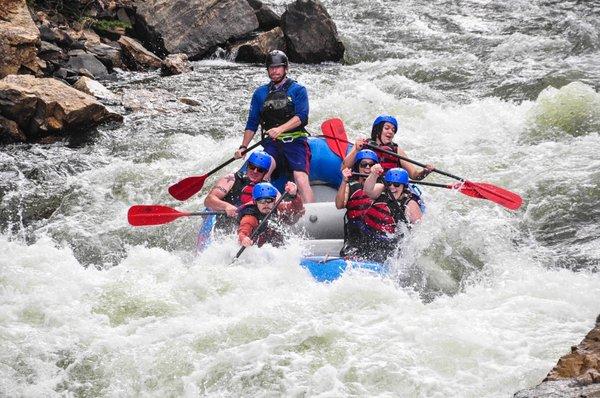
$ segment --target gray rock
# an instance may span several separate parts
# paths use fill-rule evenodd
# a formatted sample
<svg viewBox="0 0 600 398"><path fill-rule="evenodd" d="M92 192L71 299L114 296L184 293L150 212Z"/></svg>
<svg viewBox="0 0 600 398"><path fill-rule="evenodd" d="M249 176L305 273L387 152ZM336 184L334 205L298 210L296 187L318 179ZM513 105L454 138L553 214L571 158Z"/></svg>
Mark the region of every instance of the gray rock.
<svg viewBox="0 0 600 398"><path fill-rule="evenodd" d="M110 72L114 68L123 68L122 55L122 50L120 46L115 43L117 47L102 43L86 44L86 49L91 53L95 55L107 68Z"/></svg>
<svg viewBox="0 0 600 398"><path fill-rule="evenodd" d="M316 0L297 0L288 6L282 17L282 27L286 40L288 50L287 54L291 61L303 63L318 63L326 61L339 61L343 59L345 49L343 44L339 38L335 24L320 1Z"/></svg>
<svg viewBox="0 0 600 398"><path fill-rule="evenodd" d="M198 59L210 52L216 46L224 43L229 40L241 37L257 29L259 25L255 13L246 0L195 0L168 2L161 0L139 0L135 2L134 27L137 37L143 38L144 45L153 52L161 57L171 53L185 53L191 59Z"/></svg>
<svg viewBox="0 0 600 398"><path fill-rule="evenodd" d="M102 78L107 77L109 73L107 69L102 62L97 59L94 55L86 52L82 50L73 50L69 52L70 57L66 65L67 67L76 71L80 69L86 69L92 74L94 78Z"/></svg>

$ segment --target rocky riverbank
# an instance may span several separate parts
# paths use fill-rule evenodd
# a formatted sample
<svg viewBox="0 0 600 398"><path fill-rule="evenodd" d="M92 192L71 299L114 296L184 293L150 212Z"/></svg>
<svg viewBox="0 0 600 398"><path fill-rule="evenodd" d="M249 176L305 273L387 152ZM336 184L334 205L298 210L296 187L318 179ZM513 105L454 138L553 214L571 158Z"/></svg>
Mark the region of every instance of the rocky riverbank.
<svg viewBox="0 0 600 398"><path fill-rule="evenodd" d="M0 0L0 116L0 144L20 142L48 142L75 134L83 134L100 123L122 119L103 106L115 102L115 97L101 85L102 80L115 78L120 70L140 71L158 69L166 76L184 73L193 69L188 60L196 60L219 55L238 62L262 63L268 51L275 49L286 51L293 62L310 63L343 60L344 46L338 36L336 26L319 0L298 0L288 5L281 17L258 0L192 0L182 3L153 0L30 0ZM79 112L75 118L67 109L89 109L90 103L103 114ZM47 84L51 89L50 98L43 98L38 88ZM72 98L68 104L63 101L51 106L47 100ZM72 95L71 86L88 95ZM16 78L11 75L30 75L32 78Z"/></svg>
<svg viewBox="0 0 600 398"><path fill-rule="evenodd" d="M600 397L600 314L596 320L596 325L577 346L572 346L570 353L561 357L556 365L539 385L531 389L523 390L515 394L515 398L570 397Z"/></svg>

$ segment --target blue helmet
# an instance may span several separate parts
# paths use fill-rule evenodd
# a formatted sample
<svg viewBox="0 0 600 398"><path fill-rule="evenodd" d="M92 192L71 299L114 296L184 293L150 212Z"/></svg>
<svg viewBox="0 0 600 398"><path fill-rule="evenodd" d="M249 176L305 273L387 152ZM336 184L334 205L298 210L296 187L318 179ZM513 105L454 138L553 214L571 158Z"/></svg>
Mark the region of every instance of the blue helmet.
<svg viewBox="0 0 600 398"><path fill-rule="evenodd" d="M379 159L376 153L373 151L369 149L361 149L356 155L355 160L355 164L359 162L364 159L368 159L372 160L376 163L379 163Z"/></svg>
<svg viewBox="0 0 600 398"><path fill-rule="evenodd" d="M248 163L265 170L269 170L271 163L271 156L267 153L263 151L259 150L251 153L248 159Z"/></svg>
<svg viewBox="0 0 600 398"><path fill-rule="evenodd" d="M384 181L388 184L396 183L399 184L407 185L409 181L409 176L407 171L401 168L392 168L385 173L384 177Z"/></svg>
<svg viewBox="0 0 600 398"><path fill-rule="evenodd" d="M275 199L279 192L271 183L263 182L255 185L252 191L252 197L254 201L262 199L269 198Z"/></svg>
<svg viewBox="0 0 600 398"><path fill-rule="evenodd" d="M377 117L373 123L373 128L378 125L382 123L388 122L392 124L394 126L396 133L398 130L398 123L396 118L392 116L388 115L381 115Z"/></svg>

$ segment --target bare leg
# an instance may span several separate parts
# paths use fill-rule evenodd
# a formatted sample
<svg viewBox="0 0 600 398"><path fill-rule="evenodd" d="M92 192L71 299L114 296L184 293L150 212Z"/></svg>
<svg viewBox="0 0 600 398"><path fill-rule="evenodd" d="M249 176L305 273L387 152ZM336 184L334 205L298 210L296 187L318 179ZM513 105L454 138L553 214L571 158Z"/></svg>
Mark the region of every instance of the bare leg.
<svg viewBox="0 0 600 398"><path fill-rule="evenodd" d="M306 173L299 171L294 171L293 174L295 182L298 187L299 193L304 204L305 203L314 203L314 197L312 189L310 185L308 176Z"/></svg>
<svg viewBox="0 0 600 398"><path fill-rule="evenodd" d="M271 176L276 167L276 163L275 159L271 156L271 162L269 170L267 172L263 178L264 181L269 181L271 180Z"/></svg>

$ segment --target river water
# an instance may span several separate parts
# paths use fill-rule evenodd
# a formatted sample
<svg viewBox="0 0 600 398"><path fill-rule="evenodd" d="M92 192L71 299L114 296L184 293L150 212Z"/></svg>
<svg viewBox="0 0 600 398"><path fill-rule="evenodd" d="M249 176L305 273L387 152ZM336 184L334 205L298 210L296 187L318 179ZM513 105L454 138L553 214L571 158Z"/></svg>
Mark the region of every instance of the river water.
<svg viewBox="0 0 600 398"><path fill-rule="evenodd" d="M366 134L374 117L384 112L398 116L401 125L396 139L412 158L475 181L486 181L521 194L525 205L515 213L486 201L435 188L425 189L428 212L422 224L415 228L387 278L352 271L334 284L318 284L297 265L304 249L302 238L293 238L286 248L247 249L246 261L228 265L237 248L233 238L223 240L198 257L192 254L198 219L184 218L163 226L133 229L126 222L126 210L133 204L161 203L189 211L201 207L201 197L179 204L167 194L167 187L185 176L202 174L230 157L239 144L252 91L267 79L264 68L217 59L196 62L194 73L161 79L156 73L125 73L106 85L127 100L125 123L116 127L102 127L88 139L50 145L12 146L0 150L0 396L301 396L506 397L540 382L559 357L585 336L600 311L600 157L600 4L591 1L393 1L325 0L347 49L345 64L292 65L290 75L307 86L311 103L309 130L317 134L321 122L332 117L342 117L352 139ZM199 102L194 107L177 101L184 96ZM281 13L285 2L269 2ZM432 174L428 181L449 181Z"/></svg>

